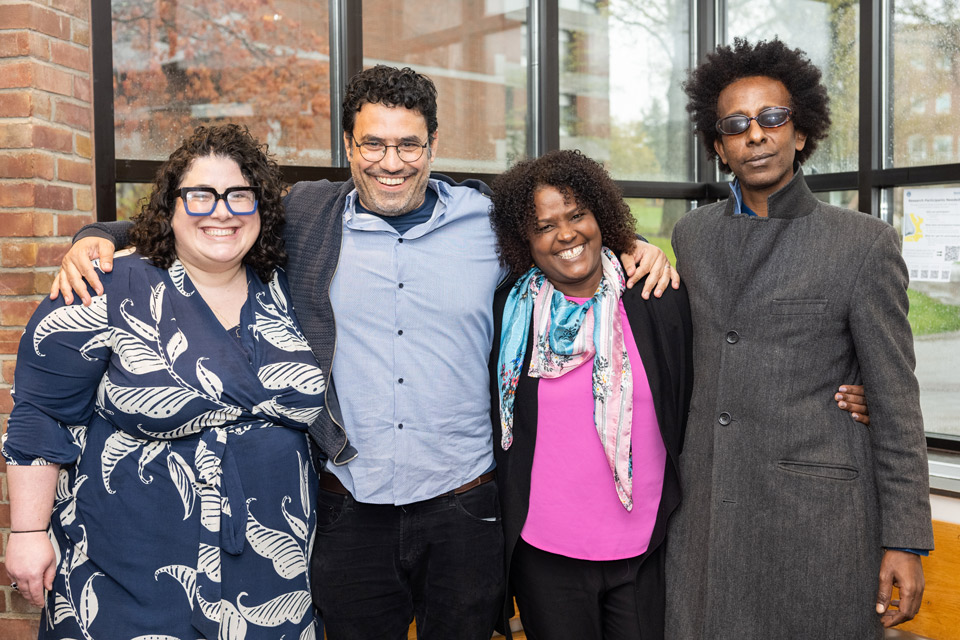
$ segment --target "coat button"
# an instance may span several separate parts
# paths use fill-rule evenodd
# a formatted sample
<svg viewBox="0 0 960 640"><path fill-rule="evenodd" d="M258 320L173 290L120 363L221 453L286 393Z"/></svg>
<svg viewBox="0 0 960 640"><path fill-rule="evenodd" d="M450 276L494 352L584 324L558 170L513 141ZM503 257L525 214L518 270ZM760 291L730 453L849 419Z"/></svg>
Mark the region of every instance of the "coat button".
<svg viewBox="0 0 960 640"><path fill-rule="evenodd" d="M731 415L727 412L723 412L719 414L718 419L719 424L726 426L730 424L732 420Z"/></svg>
<svg viewBox="0 0 960 640"><path fill-rule="evenodd" d="M732 330L726 333L726 341L730 344L734 344L738 342L739 336L738 332Z"/></svg>

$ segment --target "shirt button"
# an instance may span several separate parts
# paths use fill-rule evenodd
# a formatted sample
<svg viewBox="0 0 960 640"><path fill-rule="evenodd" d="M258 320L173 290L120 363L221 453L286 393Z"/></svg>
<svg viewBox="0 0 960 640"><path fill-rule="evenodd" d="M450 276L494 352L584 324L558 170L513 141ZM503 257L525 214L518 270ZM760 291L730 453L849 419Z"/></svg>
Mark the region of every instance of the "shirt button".
<svg viewBox="0 0 960 640"><path fill-rule="evenodd" d="M403 429L403 424L401 423L399 424L398 424L397 428L399 429Z"/></svg>
<svg viewBox="0 0 960 640"><path fill-rule="evenodd" d="M732 420L731 415L727 412L723 412L719 414L718 419L719 424L726 426L730 424Z"/></svg>
<svg viewBox="0 0 960 640"><path fill-rule="evenodd" d="M739 336L738 332L732 330L726 333L726 341L730 344L734 344L738 342Z"/></svg>
<svg viewBox="0 0 960 640"><path fill-rule="evenodd" d="M403 384L404 380L403 378L399 378L398 381L399 384Z"/></svg>
<svg viewBox="0 0 960 640"><path fill-rule="evenodd" d="M399 243L403 243L404 241L404 239L403 238L399 238L398 241Z"/></svg>
<svg viewBox="0 0 960 640"><path fill-rule="evenodd" d="M398 288L402 289L404 286L404 284L403 283L399 283Z"/></svg>
<svg viewBox="0 0 960 640"><path fill-rule="evenodd" d="M398 336L402 336L403 334L403 330L398 330L397 334Z"/></svg>

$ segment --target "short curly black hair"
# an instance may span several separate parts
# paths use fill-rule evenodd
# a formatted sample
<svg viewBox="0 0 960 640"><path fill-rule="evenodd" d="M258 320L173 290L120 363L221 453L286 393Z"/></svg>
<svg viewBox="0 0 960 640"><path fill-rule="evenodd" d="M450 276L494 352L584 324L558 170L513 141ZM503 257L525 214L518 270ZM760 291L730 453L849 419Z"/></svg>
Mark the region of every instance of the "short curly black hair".
<svg viewBox="0 0 960 640"><path fill-rule="evenodd" d="M716 129L718 100L721 92L729 85L738 80L749 77L764 76L779 80L785 86L791 98L790 108L794 111L791 118L796 129L806 135L805 147L796 153L796 160L802 164L816 149L820 140L826 137L831 123L828 93L821 81L821 73L801 49L791 49L778 39L758 42L752 46L746 39L735 38L733 46L720 46L714 53L708 54L706 60L691 71L683 87L689 99L687 107L697 135L701 138L708 157L716 159L722 171L729 173L731 168L718 157L714 145L721 135Z"/></svg>
<svg viewBox="0 0 960 640"><path fill-rule="evenodd" d="M385 65L377 65L353 75L348 83L342 105L342 119L344 133L352 136L356 115L365 104L382 104L389 107L402 107L419 112L425 119L429 137L432 141L438 127L437 112L437 91L432 79L408 67L398 68Z"/></svg>
<svg viewBox="0 0 960 640"><path fill-rule="evenodd" d="M538 158L521 161L495 179L493 183L491 222L498 241L498 255L501 263L517 275L526 272L533 263L530 247L530 239L535 219L534 196L540 188L549 186L571 194L578 206L589 210L596 219L601 232L602 243L617 255L630 250L635 243L634 219L620 189L601 164L575 150L559 150L550 152Z"/></svg>
<svg viewBox="0 0 960 640"><path fill-rule="evenodd" d="M239 166L242 174L249 184L262 187L258 205L261 227L258 239L243 258L243 262L250 265L262 281L267 282L271 277L275 267L285 265L287 258L283 237L285 219L282 201L284 189L279 167L274 159L268 154L266 145L262 145L252 136L247 128L234 124L197 127L191 136L183 142L159 168L151 195L135 218L130 237L139 254L148 258L157 266L165 269L170 267L177 257L172 221L177 204L182 179L195 159L212 155L233 159Z"/></svg>

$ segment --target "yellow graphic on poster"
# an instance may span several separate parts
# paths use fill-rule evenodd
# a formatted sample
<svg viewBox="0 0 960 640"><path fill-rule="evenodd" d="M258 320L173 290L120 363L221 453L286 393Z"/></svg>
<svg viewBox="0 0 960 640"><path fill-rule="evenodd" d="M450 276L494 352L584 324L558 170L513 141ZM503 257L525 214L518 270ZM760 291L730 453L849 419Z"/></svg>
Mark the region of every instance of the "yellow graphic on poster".
<svg viewBox="0 0 960 640"><path fill-rule="evenodd" d="M911 281L949 282L952 273L960 262L960 188L909 188L904 191L902 232L903 242L902 254L908 267Z"/></svg>

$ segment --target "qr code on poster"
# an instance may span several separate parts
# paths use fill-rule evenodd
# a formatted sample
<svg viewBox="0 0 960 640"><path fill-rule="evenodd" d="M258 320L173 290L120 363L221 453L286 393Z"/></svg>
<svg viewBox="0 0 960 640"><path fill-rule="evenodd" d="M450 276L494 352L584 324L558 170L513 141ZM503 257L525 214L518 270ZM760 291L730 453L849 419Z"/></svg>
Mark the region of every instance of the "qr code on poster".
<svg viewBox="0 0 960 640"><path fill-rule="evenodd" d="M952 246L944 246L944 260L948 262L953 262L960 261L960 245L956 245Z"/></svg>

